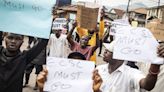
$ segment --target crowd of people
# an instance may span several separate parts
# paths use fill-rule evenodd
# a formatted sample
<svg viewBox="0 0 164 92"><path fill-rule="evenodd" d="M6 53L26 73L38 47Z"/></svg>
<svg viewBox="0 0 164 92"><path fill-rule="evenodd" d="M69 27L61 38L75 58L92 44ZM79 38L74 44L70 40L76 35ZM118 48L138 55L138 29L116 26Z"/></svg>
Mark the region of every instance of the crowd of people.
<svg viewBox="0 0 164 92"><path fill-rule="evenodd" d="M124 60L114 59L112 58L113 54L113 50L115 41L113 37L109 35L110 25L106 25L104 23L103 15L105 11L102 11L99 26L92 29L86 29L86 34L80 34L80 31L85 31L78 27L78 23L75 21L72 25L72 29L65 34L62 33L62 29L53 27L52 24L52 30L49 39L44 39L32 37L29 37L29 41L28 45L27 50L20 51L20 48L24 41L24 36L22 35L11 33L7 33L4 38L1 31L0 36L0 42L1 40L0 49L0 92L22 92L23 87L27 87L29 81L30 75L35 66L36 70L35 74L37 75L37 81L34 88L35 90L39 88L39 92L43 92L44 83L45 83L48 72L46 69L43 69L42 65L46 64L46 56L62 58L68 58L92 61L96 63L96 51L100 46L100 51L98 55L101 56L101 50L103 46L102 43L107 42L104 44L105 50L103 56L103 60L106 64L96 66L93 72L93 91L96 92L139 92L150 91L154 88L156 83L158 80L158 75L160 72L160 65L156 64L151 64L147 75L144 75L135 64L134 62L129 62L127 65ZM164 42L161 42L158 48L157 47L158 52L157 53L160 57L164 58ZM75 29L77 30L77 34L79 38L79 41L77 41L72 38L72 34ZM2 39L5 43L5 46L2 45ZM106 26L107 30L103 30L105 26ZM23 77L25 77L25 82L23 82ZM33 45L30 44L34 41ZM163 91L158 91L161 92Z"/></svg>

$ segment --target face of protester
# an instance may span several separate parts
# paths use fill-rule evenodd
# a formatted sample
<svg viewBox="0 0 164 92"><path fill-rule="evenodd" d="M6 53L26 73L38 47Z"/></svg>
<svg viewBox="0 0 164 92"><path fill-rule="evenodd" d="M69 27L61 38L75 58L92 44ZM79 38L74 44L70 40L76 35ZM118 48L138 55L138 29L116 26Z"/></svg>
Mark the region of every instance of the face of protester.
<svg viewBox="0 0 164 92"><path fill-rule="evenodd" d="M85 48L88 44L89 38L86 36L82 36L82 38L80 40L80 44L82 48Z"/></svg>
<svg viewBox="0 0 164 92"><path fill-rule="evenodd" d="M23 42L23 36L21 35L10 33L9 32L6 36L5 41L6 45L6 49L10 52L15 52L19 50Z"/></svg>
<svg viewBox="0 0 164 92"><path fill-rule="evenodd" d="M103 60L108 63L110 61L112 61L112 54L113 56L112 52L108 51L110 50L105 49L103 56Z"/></svg>
<svg viewBox="0 0 164 92"><path fill-rule="evenodd" d="M62 32L62 30L53 30L53 31L58 39L58 36L59 38Z"/></svg>

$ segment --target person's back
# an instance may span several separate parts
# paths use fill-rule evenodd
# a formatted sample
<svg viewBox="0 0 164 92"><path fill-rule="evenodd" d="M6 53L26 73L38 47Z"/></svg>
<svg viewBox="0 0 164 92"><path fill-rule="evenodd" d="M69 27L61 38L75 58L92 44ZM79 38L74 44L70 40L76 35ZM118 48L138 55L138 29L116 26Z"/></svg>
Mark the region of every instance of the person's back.
<svg viewBox="0 0 164 92"><path fill-rule="evenodd" d="M9 33L6 37L5 40L6 44L6 48L0 46L0 92L22 92L23 78L24 71L26 67L26 65L32 61L41 51L46 45L47 44L47 40L43 40L41 41L35 46L29 50L27 51L21 52L20 49L21 44L22 46L23 40L23 36Z"/></svg>

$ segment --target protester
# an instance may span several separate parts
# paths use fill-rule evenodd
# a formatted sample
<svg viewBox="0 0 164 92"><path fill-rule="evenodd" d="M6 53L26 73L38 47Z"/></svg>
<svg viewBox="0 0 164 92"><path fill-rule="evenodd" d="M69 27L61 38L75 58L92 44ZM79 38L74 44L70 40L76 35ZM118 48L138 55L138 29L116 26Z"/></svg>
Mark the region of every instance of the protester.
<svg viewBox="0 0 164 92"><path fill-rule="evenodd" d="M104 21L105 11L106 10L102 9L101 10L100 16L101 14L99 25L99 37L100 43L98 56L101 56L102 48L103 41L102 40L104 33L105 25Z"/></svg>
<svg viewBox="0 0 164 92"><path fill-rule="evenodd" d="M47 44L48 40L44 39L40 39L37 45L36 45L30 49L26 51L21 52L20 49L21 46L23 42L23 38L25 38L21 35L10 33L8 33L4 39L5 41L6 47L0 46L0 92L22 92L23 82L23 76L25 69L27 65L28 64L38 55Z"/></svg>
<svg viewBox="0 0 164 92"><path fill-rule="evenodd" d="M93 88L94 92L119 92L121 89L121 92L141 92L140 90L142 89L151 90L154 88L157 78L157 76L159 72L160 65L152 64L149 70L149 74L145 77L139 70L132 68L124 64L124 61L113 59L112 60L113 47L113 43L109 45L104 46L106 47L106 49L104 53L104 61L108 62L108 64L101 65L96 68L98 69L93 72L93 80L94 80L93 84ZM44 71L40 73L38 77L37 76L37 81L38 83L40 88L40 92L43 92L44 83L45 83L48 72L45 68ZM158 52L159 56L163 57L164 59L164 44L161 44L159 47ZM122 86L123 85L125 86Z"/></svg>
<svg viewBox="0 0 164 92"><path fill-rule="evenodd" d="M83 36L88 36L89 38L88 45L93 46L97 45L96 44L96 42L98 38L96 38L96 32L93 31L95 30L91 30L79 27L76 27L76 32L79 37L79 42L80 40ZM96 62L96 50L90 58L90 61L92 61ZM78 42L78 41L77 40L77 42Z"/></svg>
<svg viewBox="0 0 164 92"><path fill-rule="evenodd" d="M35 74L37 75L36 78L38 75L43 69L42 65L45 64L46 64L46 49L44 48L41 52L32 62L27 65L25 72L25 85L24 83L23 87L27 87L28 83L29 83L30 75L32 72L33 68L35 68ZM35 83L35 87L32 89L37 90L38 88L37 83Z"/></svg>
<svg viewBox="0 0 164 92"><path fill-rule="evenodd" d="M106 44L105 47L106 49L104 53L104 57L103 60L108 63L107 64L101 65L96 68L98 69L94 71L93 78L94 82L93 86L94 92L120 92L121 89L121 92L142 92L139 90L144 90L144 89L149 91L153 89L156 83L158 74L160 72L159 67L160 69L160 65L152 64L151 65L149 69L149 72L146 77L141 71L137 70L138 69L131 68L125 64L123 60L113 59L112 59L114 43L113 41L111 44ZM160 44L159 48L158 49L158 55L163 58L164 58L164 44Z"/></svg>
<svg viewBox="0 0 164 92"><path fill-rule="evenodd" d="M39 73L38 78L37 76L37 81L40 92L43 92L44 84L45 83L48 72L47 69L43 69L43 71ZM73 52L69 54L68 57L70 59L75 59L82 60L86 60L85 56L82 54L78 52Z"/></svg>
<svg viewBox="0 0 164 92"><path fill-rule="evenodd" d="M74 30L77 25L77 23L74 23L73 26L72 30L68 33L67 38L67 39L71 46L71 50L74 52L79 52L83 54L86 58L88 60L90 60L90 58L98 47L99 45L99 37L97 31L97 29L92 30L91 29L92 33L96 32L96 36L97 40L96 41L96 45L92 47L93 46L88 46L88 42L90 38L90 36L82 36L82 38L80 38L80 43L75 42L72 38L73 37L71 37Z"/></svg>
<svg viewBox="0 0 164 92"><path fill-rule="evenodd" d="M62 28L52 26L52 35L51 33L50 38L48 43L47 50L48 56L55 57L57 57L66 58L69 52L69 47L68 42L66 38L67 36L63 34L62 33Z"/></svg>
<svg viewBox="0 0 164 92"><path fill-rule="evenodd" d="M104 18L105 14L104 7L101 9L100 16L99 29L98 36L99 34L99 38L98 37L97 39L96 32L92 31L94 30L87 29L80 27L78 27L76 28L78 36L81 38L84 36L87 36L85 35L89 36L90 40L89 38L88 45L93 46L97 45L96 44L96 41L99 39L99 43L100 49L99 56L101 54L102 40L104 33ZM90 58L90 61L94 61L96 64L96 50Z"/></svg>

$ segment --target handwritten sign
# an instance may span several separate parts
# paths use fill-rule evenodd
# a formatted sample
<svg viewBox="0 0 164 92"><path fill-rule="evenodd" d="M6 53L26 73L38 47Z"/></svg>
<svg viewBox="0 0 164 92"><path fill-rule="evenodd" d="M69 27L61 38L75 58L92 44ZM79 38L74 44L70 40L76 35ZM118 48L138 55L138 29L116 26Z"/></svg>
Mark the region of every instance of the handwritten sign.
<svg viewBox="0 0 164 92"><path fill-rule="evenodd" d="M113 58L123 60L133 61L142 62L149 62L157 64L163 64L164 62L164 60L161 58L157 57L157 48L159 44L158 43L149 30L145 28L141 28L127 27L122 27L121 30L120 28L116 34L116 42L114 46L114 51Z"/></svg>
<svg viewBox="0 0 164 92"><path fill-rule="evenodd" d="M76 14L70 13L69 18L72 20L76 20Z"/></svg>
<svg viewBox="0 0 164 92"><path fill-rule="evenodd" d="M76 60L70 59L58 58L52 57L48 57L47 59L47 63L48 75L47 80L44 87L44 91L53 92L92 92L92 73L94 68L94 64L93 62L85 61Z"/></svg>
<svg viewBox="0 0 164 92"><path fill-rule="evenodd" d="M156 38L156 39L160 40L164 40L164 24L160 24L158 21L157 19L157 21L153 21L147 24L146 26L149 30L150 28L150 30Z"/></svg>
<svg viewBox="0 0 164 92"><path fill-rule="evenodd" d="M28 35L43 38L49 38L50 31L51 27L52 20L51 16L51 12L53 4L53 0L0 0L0 30L2 30L6 32L17 33L17 34Z"/></svg>
<svg viewBox="0 0 164 92"><path fill-rule="evenodd" d="M80 27L88 29L92 29L96 27L97 25L97 21L99 8L90 8L83 6L78 6L77 17L78 22Z"/></svg>
<svg viewBox="0 0 164 92"><path fill-rule="evenodd" d="M51 28L56 29L64 29L65 28L67 23L67 19L65 18L56 18L53 23L53 27Z"/></svg>
<svg viewBox="0 0 164 92"><path fill-rule="evenodd" d="M128 19L116 19L118 20L114 20L111 24L112 25L110 29L110 33L109 34L111 35L115 35L118 29L125 26L130 26L130 25L128 21Z"/></svg>

